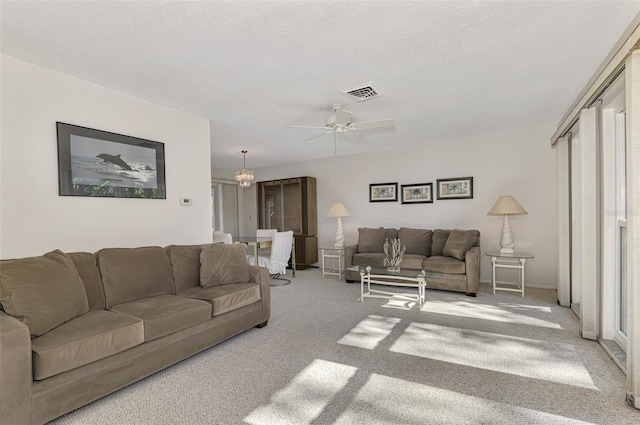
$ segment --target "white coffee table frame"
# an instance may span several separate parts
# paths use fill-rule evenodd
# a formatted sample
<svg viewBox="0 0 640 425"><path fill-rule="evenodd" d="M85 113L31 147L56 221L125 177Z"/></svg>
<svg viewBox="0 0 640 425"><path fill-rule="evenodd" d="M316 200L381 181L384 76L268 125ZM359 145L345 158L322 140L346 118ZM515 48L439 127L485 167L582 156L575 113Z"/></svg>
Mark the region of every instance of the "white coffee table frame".
<svg viewBox="0 0 640 425"><path fill-rule="evenodd" d="M395 297L400 297L408 300L417 302L420 309L425 301L425 293L427 272L424 270L419 271L415 269L415 277L411 277L390 272L387 272L382 269L372 269L369 265L365 268L359 268L359 272L361 276L361 294L360 301L364 302L364 297L373 298L393 299ZM392 292L371 288L371 284L375 284L399 287L407 287L417 289L417 294Z"/></svg>

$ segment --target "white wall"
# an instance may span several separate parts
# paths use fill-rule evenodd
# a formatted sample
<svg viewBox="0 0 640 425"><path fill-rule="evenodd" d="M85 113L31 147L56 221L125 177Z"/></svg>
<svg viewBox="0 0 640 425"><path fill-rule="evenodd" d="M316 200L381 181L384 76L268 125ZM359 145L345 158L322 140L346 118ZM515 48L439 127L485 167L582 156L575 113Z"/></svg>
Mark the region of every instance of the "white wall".
<svg viewBox="0 0 640 425"><path fill-rule="evenodd" d="M210 155L209 124L207 120L195 117L70 76L2 55L1 105L2 109L0 155L0 258L10 258L37 255L56 248L66 251L94 251L104 247L203 243L211 240ZM166 200L94 198L58 196L56 121L98 129L165 143ZM180 207L179 198L186 196L193 198L193 207Z"/></svg>
<svg viewBox="0 0 640 425"><path fill-rule="evenodd" d="M527 286L556 288L557 252L557 179L555 153L548 145L549 125L507 133L481 136L460 140L418 145L407 149L337 157L255 170L256 181L308 175L317 178L319 246L332 246L335 230L335 220L324 217L333 202L342 201L353 216L343 219L346 244L357 242L357 227L394 227L479 229L482 236L481 250L485 251L497 247L502 225L502 217L491 217L486 214L500 195L513 195L528 212L527 216L511 216L511 224L516 246L525 247L536 255L536 259L527 265ZM436 191L436 179L474 176L474 199L468 200L434 200L434 204L369 203L369 183L398 182L399 188L401 184L424 183L433 182ZM483 255L481 275L482 281L491 281L490 259ZM251 200L248 196L245 200L245 215L255 214L255 207L248 204Z"/></svg>

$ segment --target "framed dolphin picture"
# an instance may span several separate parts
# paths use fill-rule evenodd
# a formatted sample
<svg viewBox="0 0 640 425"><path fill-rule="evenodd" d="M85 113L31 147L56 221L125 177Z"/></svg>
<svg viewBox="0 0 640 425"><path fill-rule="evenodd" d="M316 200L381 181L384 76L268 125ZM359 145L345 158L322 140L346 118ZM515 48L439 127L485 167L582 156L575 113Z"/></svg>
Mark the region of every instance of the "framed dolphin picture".
<svg viewBox="0 0 640 425"><path fill-rule="evenodd" d="M66 196L109 197L130 198L166 199L165 166L164 143L79 126L57 122L59 185L59 195Z"/></svg>

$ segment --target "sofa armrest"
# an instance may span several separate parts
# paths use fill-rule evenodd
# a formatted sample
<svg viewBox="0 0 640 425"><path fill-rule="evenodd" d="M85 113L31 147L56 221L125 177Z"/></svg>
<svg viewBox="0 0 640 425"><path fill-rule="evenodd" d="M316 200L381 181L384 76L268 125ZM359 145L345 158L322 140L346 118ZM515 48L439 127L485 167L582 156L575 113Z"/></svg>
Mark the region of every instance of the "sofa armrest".
<svg viewBox="0 0 640 425"><path fill-rule="evenodd" d="M0 374L2 385L0 385L0 412L2 412L2 423L13 424L28 424L30 420L30 392L32 381L32 360L30 332L28 326L0 310Z"/></svg>
<svg viewBox="0 0 640 425"><path fill-rule="evenodd" d="M479 286L480 268L480 253L481 255L480 247L475 246L466 252L465 256L465 264L467 280L467 294L477 294Z"/></svg>
<svg viewBox="0 0 640 425"><path fill-rule="evenodd" d="M263 322L268 321L270 316L270 280L269 273L268 269L263 267L249 266L250 278L250 282L258 283L260 287L261 298L263 315Z"/></svg>
<svg viewBox="0 0 640 425"><path fill-rule="evenodd" d="M349 245L345 246L345 269L350 267L353 266L353 255L357 253L358 251L358 244L353 244L355 245Z"/></svg>

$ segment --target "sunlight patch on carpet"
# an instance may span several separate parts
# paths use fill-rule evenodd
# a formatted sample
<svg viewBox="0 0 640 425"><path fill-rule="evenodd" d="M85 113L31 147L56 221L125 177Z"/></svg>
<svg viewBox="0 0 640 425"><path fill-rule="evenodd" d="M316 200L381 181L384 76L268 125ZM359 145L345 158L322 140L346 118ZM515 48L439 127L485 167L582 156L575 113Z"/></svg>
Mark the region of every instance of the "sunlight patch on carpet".
<svg viewBox="0 0 640 425"><path fill-rule="evenodd" d="M389 349L395 352L483 369L592 389L597 389L587 370L582 363L576 349L571 345L469 330L423 323L413 322Z"/></svg>
<svg viewBox="0 0 640 425"><path fill-rule="evenodd" d="M496 306L464 301L446 302L435 300L428 300L422 307L422 311L464 317L534 326L556 329L563 329L559 324L520 313L529 312L533 314L548 313L538 308L534 309L526 309L524 305L504 304L499 307ZM548 314L551 316L550 308Z"/></svg>
<svg viewBox="0 0 640 425"><path fill-rule="evenodd" d="M337 363L316 359L298 374L287 387L279 391L272 396L269 404L256 409L243 419L248 423L254 425L263 425L281 423L310 424L323 410L337 393L343 388L356 373L357 368Z"/></svg>
<svg viewBox="0 0 640 425"><path fill-rule="evenodd" d="M368 349L373 349L392 332L393 329L402 319L373 315L369 315L368 317L360 322L347 334L342 337L338 342L340 344L353 346Z"/></svg>
<svg viewBox="0 0 640 425"><path fill-rule="evenodd" d="M402 297L393 296L388 302L382 305L382 307L387 308L391 308L405 310L410 310L418 304L416 301L407 300Z"/></svg>
<svg viewBox="0 0 640 425"><path fill-rule="evenodd" d="M362 424L387 424L394 423L423 425L428 417L428 424L481 424L504 423L537 424L564 424L568 425L589 424L582 421L558 415L510 405L429 386L377 374L372 374L357 394L351 404L335 423L339 425Z"/></svg>

